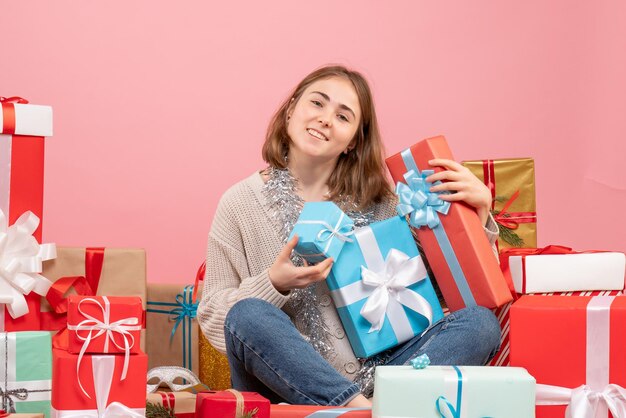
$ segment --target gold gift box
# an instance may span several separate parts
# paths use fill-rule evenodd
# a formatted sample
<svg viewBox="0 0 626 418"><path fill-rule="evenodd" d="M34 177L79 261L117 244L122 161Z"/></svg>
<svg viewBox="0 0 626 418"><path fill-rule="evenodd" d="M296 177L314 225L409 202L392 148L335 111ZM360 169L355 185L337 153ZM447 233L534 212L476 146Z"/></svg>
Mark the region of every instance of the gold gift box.
<svg viewBox="0 0 626 418"><path fill-rule="evenodd" d="M174 312L170 314L166 313L175 309L181 312L192 309L193 302L192 297L193 287L176 284L148 283L148 309L146 315L146 350L149 360L149 369L161 366L180 366L192 370L197 376L199 372L199 358L198 354L199 348L199 328L196 320L186 316L180 321L172 339L171 335L178 318L178 313ZM185 334L191 332L186 336L188 346L183 344L183 330L186 326ZM184 357L184 346L188 347ZM197 293L201 295L201 288Z"/></svg>
<svg viewBox="0 0 626 418"><path fill-rule="evenodd" d="M531 157L510 159L481 160L465 161L461 163L488 186L492 192L494 214L500 213L500 216L494 216L499 224L501 232L498 241L498 246L500 250L513 247L537 248L536 203L535 176L534 161ZM506 232L516 234L521 240L517 245L511 244L516 238ZM517 191L519 195L515 198Z"/></svg>
<svg viewBox="0 0 626 418"><path fill-rule="evenodd" d="M201 334L199 339L200 365L199 377L202 383L206 384L212 390L223 390L231 387L229 367L227 357L215 349L209 342L204 335Z"/></svg>

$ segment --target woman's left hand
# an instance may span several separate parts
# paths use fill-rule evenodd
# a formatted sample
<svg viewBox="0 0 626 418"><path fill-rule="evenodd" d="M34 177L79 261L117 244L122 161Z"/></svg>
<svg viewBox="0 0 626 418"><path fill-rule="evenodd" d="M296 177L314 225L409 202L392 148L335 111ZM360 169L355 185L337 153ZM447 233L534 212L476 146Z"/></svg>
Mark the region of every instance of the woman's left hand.
<svg viewBox="0 0 626 418"><path fill-rule="evenodd" d="M426 181L433 183L436 181L446 181L441 184L431 187L430 192L451 191L457 192L450 194L439 194L441 200L453 202L456 201L462 201L475 208L484 226L487 221L492 201L491 194L487 186L482 182L464 166L452 160L444 159L434 159L429 161L430 166L439 166L446 169L436 173L427 177Z"/></svg>

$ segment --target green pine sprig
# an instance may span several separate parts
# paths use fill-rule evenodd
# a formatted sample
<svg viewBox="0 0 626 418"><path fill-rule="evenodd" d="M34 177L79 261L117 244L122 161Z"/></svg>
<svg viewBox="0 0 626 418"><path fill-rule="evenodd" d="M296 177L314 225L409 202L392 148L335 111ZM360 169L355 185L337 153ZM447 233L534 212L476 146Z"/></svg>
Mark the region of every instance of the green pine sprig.
<svg viewBox="0 0 626 418"><path fill-rule="evenodd" d="M164 406L159 404L147 402L146 407L146 418L175 418L175 415L173 409Z"/></svg>
<svg viewBox="0 0 626 418"><path fill-rule="evenodd" d="M501 224L498 224L499 228L499 238L503 241L512 246L518 248L523 246L524 242L522 238L512 229ZM493 209L491 212L494 217L501 212ZM511 216L506 213L502 216L505 218Z"/></svg>
<svg viewBox="0 0 626 418"><path fill-rule="evenodd" d="M249 411L245 412L242 418L254 418L258 412L260 408L256 407L255 408Z"/></svg>

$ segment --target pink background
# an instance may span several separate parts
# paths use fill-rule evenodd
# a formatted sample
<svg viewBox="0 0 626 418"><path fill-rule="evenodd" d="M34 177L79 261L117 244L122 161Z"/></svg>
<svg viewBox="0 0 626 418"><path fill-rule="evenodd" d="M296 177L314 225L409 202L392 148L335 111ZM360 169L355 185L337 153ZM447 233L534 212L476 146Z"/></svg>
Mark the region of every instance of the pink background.
<svg viewBox="0 0 626 418"><path fill-rule="evenodd" d="M458 160L530 156L536 159L540 246L554 242L579 248L626 250L624 212L626 200L624 165L626 120L626 3L620 0L586 2L558 1L398 1L389 3L356 1L322 1L218 2L193 0L178 2L149 0L92 2L4 1L0 7L2 58L0 68L0 96L20 95L34 103L54 106L55 134L47 143L44 240L62 245L144 246L148 252L150 281L191 282L204 255L208 230L219 197L227 187L261 167L260 149L268 120L286 94L305 74L324 63L339 62L362 71L370 79L388 153L396 152L423 137L445 134Z"/></svg>

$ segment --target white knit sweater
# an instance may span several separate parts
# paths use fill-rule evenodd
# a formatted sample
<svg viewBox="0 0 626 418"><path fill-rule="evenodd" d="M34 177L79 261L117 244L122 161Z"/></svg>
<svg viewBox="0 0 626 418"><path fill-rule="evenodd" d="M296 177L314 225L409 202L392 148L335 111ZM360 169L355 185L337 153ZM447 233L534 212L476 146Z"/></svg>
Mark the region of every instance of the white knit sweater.
<svg viewBox="0 0 626 418"><path fill-rule="evenodd" d="M253 297L262 299L281 309L287 301L290 295L284 295L275 289L269 279L268 270L284 245L272 221L269 207L262 193L263 180L258 171L254 174L233 186L224 193L218 205L209 235L207 255L206 273L202 298L197 311L197 319L204 334L212 345L221 352L225 353L224 321L227 313L232 306L240 300ZM317 298L324 321L331 333L329 339L335 350L334 358L328 359L335 368L351 380L359 368L359 363L355 357L348 341L325 282L320 282L317 287ZM374 209L374 220L382 220L396 215L395 201L391 200L377 205ZM491 217L485 230L491 243L495 243L498 235L497 226Z"/></svg>

